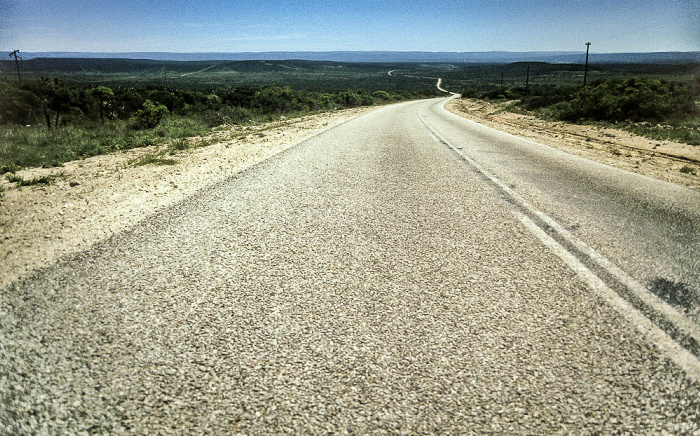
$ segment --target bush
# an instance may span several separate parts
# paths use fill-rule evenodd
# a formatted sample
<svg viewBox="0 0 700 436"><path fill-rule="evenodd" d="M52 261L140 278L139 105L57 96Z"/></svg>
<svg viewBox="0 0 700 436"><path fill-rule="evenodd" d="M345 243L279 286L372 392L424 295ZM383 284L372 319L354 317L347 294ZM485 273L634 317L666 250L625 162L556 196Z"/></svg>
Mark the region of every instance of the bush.
<svg viewBox="0 0 700 436"><path fill-rule="evenodd" d="M0 81L0 124L14 123L26 125L32 123L32 115L36 108L41 104L37 96L31 92L19 89L4 80Z"/></svg>
<svg viewBox="0 0 700 436"><path fill-rule="evenodd" d="M372 97L378 100L389 101L391 100L391 97L389 93L385 91L376 91L372 93Z"/></svg>
<svg viewBox="0 0 700 436"><path fill-rule="evenodd" d="M159 125L162 120L168 113L167 107L161 104L156 105L150 100L146 100L143 104L143 108L135 113L133 119L134 123L133 125L135 130L152 129Z"/></svg>
<svg viewBox="0 0 700 436"><path fill-rule="evenodd" d="M556 96L553 100L571 101L565 111L559 111L559 118L572 121L584 120L601 121L630 121L634 122L649 121L659 122L671 119L685 119L698 116L700 112L694 102L698 98L697 91L691 86L648 79L631 78L623 81L603 82L591 87L587 87L570 93L568 97L564 94ZM551 101L550 105L557 104Z"/></svg>
<svg viewBox="0 0 700 436"><path fill-rule="evenodd" d="M479 92L477 89L473 88L467 88L461 91L461 98L478 98L479 96Z"/></svg>
<svg viewBox="0 0 700 436"><path fill-rule="evenodd" d="M436 96L442 94L432 87L424 90L403 91L371 89L375 92L353 90L326 92L305 91L272 85L257 87L191 89L147 87L141 88L118 86L111 88L100 86L88 86L47 79L29 81L19 84L0 79L0 174L10 172L16 167L55 166L64 162L110 152L152 145L174 139L201 135L217 125L279 120L281 115L295 116L314 111L371 105L378 101L385 102Z"/></svg>

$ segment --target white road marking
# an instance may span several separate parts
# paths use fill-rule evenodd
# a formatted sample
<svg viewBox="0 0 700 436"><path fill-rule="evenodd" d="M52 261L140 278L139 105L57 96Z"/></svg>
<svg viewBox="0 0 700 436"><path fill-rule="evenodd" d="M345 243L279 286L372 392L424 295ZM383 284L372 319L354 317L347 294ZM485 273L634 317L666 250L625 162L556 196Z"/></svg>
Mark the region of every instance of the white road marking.
<svg viewBox="0 0 700 436"><path fill-rule="evenodd" d="M638 329L648 341L656 345L659 351L685 371L688 375L696 381L700 381L700 362L694 355L674 341L669 335L657 326L616 292L611 289L597 276L590 270L575 256L567 250L526 216L519 212L512 211L516 218L556 255L586 283L588 287L604 300L624 318Z"/></svg>
<svg viewBox="0 0 700 436"><path fill-rule="evenodd" d="M424 121L422 117L418 117L429 132L437 141L449 147L471 166L487 178L510 197L520 207L540 219L554 231L561 238L571 244L587 256L599 267L615 278L632 292L649 307L666 318L678 331L700 343L700 328L673 307L652 293L612 262L576 237L550 217L530 204L522 197L499 179L487 171L458 148L442 138ZM679 345L666 333L654 324L640 312L633 308L621 297L609 288L605 283L586 267L571 253L552 239L556 244L599 281L637 314L645 320L644 329L641 328L639 322L634 322L642 331L649 332L652 327L659 331L646 334L663 352L684 369L690 368L690 373L700 382L700 361L691 353ZM678 356L684 363L680 363L671 355L677 353L677 348L685 352ZM544 231L528 218L528 219L538 230L551 239ZM666 340L673 341L674 348L665 343ZM448 101L457 95L453 94Z"/></svg>

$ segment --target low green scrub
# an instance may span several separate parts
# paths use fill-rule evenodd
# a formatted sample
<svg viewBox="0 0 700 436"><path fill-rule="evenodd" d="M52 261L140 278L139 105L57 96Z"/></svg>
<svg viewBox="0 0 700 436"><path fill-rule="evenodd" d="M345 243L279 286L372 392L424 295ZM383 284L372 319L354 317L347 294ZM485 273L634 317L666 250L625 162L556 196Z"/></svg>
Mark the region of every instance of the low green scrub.
<svg viewBox="0 0 700 436"><path fill-rule="evenodd" d="M44 185L49 185L54 183L56 179L65 178L65 175L61 173L36 177L31 179L25 179L22 177L13 173L9 173L11 174L6 174L6 178L10 183L15 183L17 187L25 186Z"/></svg>
<svg viewBox="0 0 700 436"><path fill-rule="evenodd" d="M129 162L129 166L136 166L155 165L168 166L177 164L177 160L170 158L166 158L160 153L148 153L140 157Z"/></svg>
<svg viewBox="0 0 700 436"><path fill-rule="evenodd" d="M599 122L616 123L616 126L654 139L679 141L693 145L700 145L700 76L693 81L674 82L652 79L642 79L633 77L625 80L615 80L599 82L587 87L565 87L543 86L527 90L523 88L497 89L478 94L479 98L490 100L519 100L517 108L535 111L544 118L574 122ZM466 89L463 94L469 97L476 94L473 89Z"/></svg>
<svg viewBox="0 0 700 436"><path fill-rule="evenodd" d="M678 122L677 125L655 125L645 124L621 124L624 129L636 134L661 141L671 141L685 143L691 145L700 145L700 120L690 120L682 122Z"/></svg>
<svg viewBox="0 0 700 436"><path fill-rule="evenodd" d="M23 168L15 164L10 164L8 165L4 165L0 166L0 175L14 172L19 171Z"/></svg>
<svg viewBox="0 0 700 436"><path fill-rule="evenodd" d="M694 168L687 165L684 165L679 171L682 173L687 174L691 174L695 175L696 174L696 170Z"/></svg>
<svg viewBox="0 0 700 436"><path fill-rule="evenodd" d="M206 91L158 87L120 87L113 89L103 86L89 88L60 81L45 79L19 84L0 79L0 169L3 173L15 171L18 167L58 166L65 162L101 154L170 142L171 150L186 149L192 146L203 146L206 142L172 142L205 134L213 127L226 124L247 124L278 120L283 116L290 117L337 109L372 105L378 102L396 101L437 95L437 90L391 92L381 91L374 92L351 90L329 93L298 90L272 85L255 88L248 87L234 88L228 87Z"/></svg>
<svg viewBox="0 0 700 436"><path fill-rule="evenodd" d="M0 168L7 168L13 171L20 167L44 167L59 166L65 162L107 153L159 144L174 138L182 138L204 134L209 130L209 126L198 118L177 116L168 118L155 129L135 130L127 122L119 121L109 123L105 125L69 126L59 129L49 130L42 126L23 127L0 125Z"/></svg>

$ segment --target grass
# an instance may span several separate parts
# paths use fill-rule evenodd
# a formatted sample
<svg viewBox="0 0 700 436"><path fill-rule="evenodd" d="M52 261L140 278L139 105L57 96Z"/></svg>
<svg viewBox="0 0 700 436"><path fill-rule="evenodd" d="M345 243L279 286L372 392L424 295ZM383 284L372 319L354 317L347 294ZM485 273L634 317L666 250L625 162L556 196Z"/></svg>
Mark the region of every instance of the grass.
<svg viewBox="0 0 700 436"><path fill-rule="evenodd" d="M178 161L172 158L164 158L165 150L155 153L148 153L138 158L129 161L127 166L134 166L132 167L141 166L151 165L164 166L171 166L177 164Z"/></svg>
<svg viewBox="0 0 700 436"><path fill-rule="evenodd" d="M691 120L673 125L658 125L654 126L650 125L629 124L629 125L622 124L622 128L638 135L643 136L661 141L669 141L680 142L695 146L700 145L700 120Z"/></svg>
<svg viewBox="0 0 700 436"><path fill-rule="evenodd" d="M9 173L11 174L6 174L6 179L11 183L15 183L17 187L27 186L44 185L49 185L54 183L56 179L61 179L65 178L65 174L61 173L36 177L31 179L25 179L22 177L13 173Z"/></svg>
<svg viewBox="0 0 700 436"><path fill-rule="evenodd" d="M4 125L0 127L0 174L16 171L21 168L38 167L56 167L66 162L118 151L160 144L174 139L176 140L201 135L209 131L209 126L195 117L180 117L174 116L168 118L159 126L154 129L135 131L124 121L109 122L105 126L67 127L49 130L42 126L21 127ZM184 140L178 144L185 144Z"/></svg>
<svg viewBox="0 0 700 436"><path fill-rule="evenodd" d="M22 167L19 166L15 164L11 164L7 165L4 165L0 166L0 175L8 173L13 173L22 170Z"/></svg>
<svg viewBox="0 0 700 436"><path fill-rule="evenodd" d="M696 146L700 145L700 120L688 120L675 122L673 125L668 124L664 125L657 124L624 122L612 123L608 121L597 121L585 120L577 123L587 125L596 126L600 128L612 128L624 130L640 136L661 141L671 141ZM540 118L547 121L561 121L556 114L551 108L546 107L527 112ZM509 106L506 110L518 113L523 113L521 108L514 106ZM607 137L613 138L616 136L608 133L601 134ZM587 138L586 141L591 140Z"/></svg>
<svg viewBox="0 0 700 436"><path fill-rule="evenodd" d="M191 146L190 141L184 138L178 138L178 139L171 141L169 145L169 149L172 151L170 152L183 151L188 149L192 147Z"/></svg>

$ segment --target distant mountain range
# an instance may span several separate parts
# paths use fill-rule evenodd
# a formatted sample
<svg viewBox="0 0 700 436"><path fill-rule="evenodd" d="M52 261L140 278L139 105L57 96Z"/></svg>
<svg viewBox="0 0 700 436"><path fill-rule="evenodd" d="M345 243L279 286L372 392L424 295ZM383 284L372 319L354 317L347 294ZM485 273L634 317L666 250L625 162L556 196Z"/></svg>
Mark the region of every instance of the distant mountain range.
<svg viewBox="0 0 700 436"><path fill-rule="evenodd" d="M524 62L579 63L585 59L585 52L507 52L503 51L489 52L428 52L410 51L406 52L396 51L330 51L326 52L252 52L230 53L188 53L142 52L108 53L86 52L20 52L22 59L49 58L105 58L144 59L166 61L240 60L288 60L293 59L319 61L354 62L425 62L448 63L501 63ZM680 64L700 62L700 52L654 52L650 53L591 53L589 60L593 63L639 63Z"/></svg>

